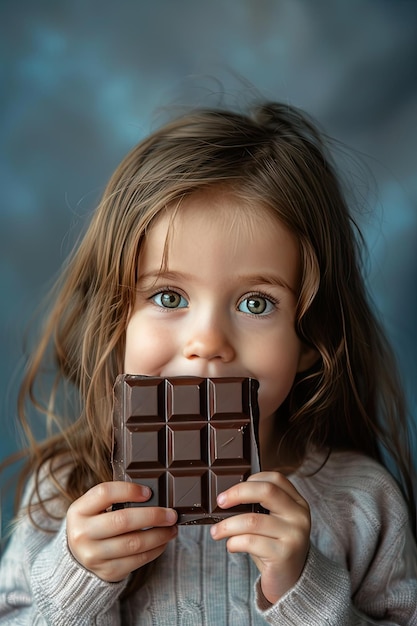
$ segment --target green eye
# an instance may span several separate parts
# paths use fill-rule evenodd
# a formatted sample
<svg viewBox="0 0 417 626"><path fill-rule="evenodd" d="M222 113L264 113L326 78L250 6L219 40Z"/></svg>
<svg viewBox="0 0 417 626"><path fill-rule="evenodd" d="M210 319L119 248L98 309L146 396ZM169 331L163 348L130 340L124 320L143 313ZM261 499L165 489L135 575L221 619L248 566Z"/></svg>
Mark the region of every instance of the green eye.
<svg viewBox="0 0 417 626"><path fill-rule="evenodd" d="M168 308L172 309L181 308L185 308L189 305L186 299L175 291L163 291L156 294L152 297L153 302L157 305L163 308Z"/></svg>
<svg viewBox="0 0 417 626"><path fill-rule="evenodd" d="M270 313L273 309L274 305L268 298L261 296L254 295L246 298L241 301L238 306L238 310L245 313L253 315L261 315Z"/></svg>

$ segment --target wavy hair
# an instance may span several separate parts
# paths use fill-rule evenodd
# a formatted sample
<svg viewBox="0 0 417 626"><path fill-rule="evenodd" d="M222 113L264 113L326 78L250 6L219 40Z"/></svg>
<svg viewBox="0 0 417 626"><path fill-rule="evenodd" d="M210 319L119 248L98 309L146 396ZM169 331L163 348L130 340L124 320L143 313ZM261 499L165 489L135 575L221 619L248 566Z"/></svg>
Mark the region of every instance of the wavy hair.
<svg viewBox="0 0 417 626"><path fill-rule="evenodd" d="M165 125L131 150L112 176L82 240L69 259L54 292L54 302L22 384L19 399L19 416L29 439L29 452L21 483L33 472L38 493L41 468L48 464L53 476L55 467L68 466L68 482L56 481L57 489L68 504L86 491L92 484L111 479L111 437L112 389L116 375L123 371L126 326L134 298L139 252L147 231L160 212L194 192L211 186L226 185L230 193L271 212L298 238L302 270L296 317L296 330L301 340L318 351L319 357L313 369L298 375L290 394L278 411L280 433L277 448L283 444L301 462L311 443L328 451L342 449L358 450L392 468L393 463L414 519L413 471L405 402L391 349L370 304L364 285L361 261L362 236L351 216L325 140L309 117L294 107L277 103L263 103L244 113L215 109L192 110ZM31 433L27 412L28 398L41 411L52 428L50 436L38 443ZM38 399L38 383L47 364L53 364L55 375L45 399ZM72 415L59 407L59 399L75 393L78 398Z"/></svg>

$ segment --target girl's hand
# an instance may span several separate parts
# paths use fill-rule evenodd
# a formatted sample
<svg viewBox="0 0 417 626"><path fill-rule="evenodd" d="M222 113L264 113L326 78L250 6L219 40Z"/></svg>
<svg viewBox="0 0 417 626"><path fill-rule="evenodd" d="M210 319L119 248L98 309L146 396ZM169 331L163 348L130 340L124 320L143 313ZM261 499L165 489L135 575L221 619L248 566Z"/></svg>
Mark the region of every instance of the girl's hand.
<svg viewBox="0 0 417 626"><path fill-rule="evenodd" d="M145 502L151 495L149 488L132 483L113 481L96 485L71 504L67 513L67 538L70 551L79 563L105 581L116 582L123 580L129 573L158 557L164 550L167 543L177 535L177 527L173 525L178 520L175 510L158 507L134 507L111 511L107 511L113 503L124 502Z"/></svg>
<svg viewBox="0 0 417 626"><path fill-rule="evenodd" d="M239 514L224 520L212 526L211 535L216 540L228 538L227 545L228 552L246 552L251 555L261 574L261 588L266 599L273 605L296 583L302 572L308 552L311 524L309 506L286 477L278 472L261 472L251 476L247 481L235 485L218 496L218 505L224 508L246 503L259 503L270 511L269 515L257 513Z"/></svg>

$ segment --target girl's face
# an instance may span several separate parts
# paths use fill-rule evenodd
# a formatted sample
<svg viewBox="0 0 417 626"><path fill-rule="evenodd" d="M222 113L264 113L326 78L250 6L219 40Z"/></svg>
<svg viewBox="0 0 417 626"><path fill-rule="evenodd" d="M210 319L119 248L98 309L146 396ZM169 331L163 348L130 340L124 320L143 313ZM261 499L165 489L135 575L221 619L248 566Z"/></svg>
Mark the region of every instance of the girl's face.
<svg viewBox="0 0 417 626"><path fill-rule="evenodd" d="M296 240L279 221L260 206L242 209L241 202L225 192L198 192L184 201L174 219L168 213L159 218L147 234L139 259L136 301L127 326L125 361L125 373L166 377L181 375L204 377L253 377L259 381L259 404L261 420L266 421L281 404L291 389L296 373L312 365L316 354L302 344L295 332L295 314L300 274L300 259Z"/></svg>

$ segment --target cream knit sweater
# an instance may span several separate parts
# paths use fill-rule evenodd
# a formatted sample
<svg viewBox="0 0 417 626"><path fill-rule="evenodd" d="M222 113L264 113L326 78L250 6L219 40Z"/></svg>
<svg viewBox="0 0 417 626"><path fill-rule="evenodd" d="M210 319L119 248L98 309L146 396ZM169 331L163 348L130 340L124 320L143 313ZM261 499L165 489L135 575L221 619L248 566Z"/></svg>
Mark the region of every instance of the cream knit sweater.
<svg viewBox="0 0 417 626"><path fill-rule="evenodd" d="M262 596L257 569L248 554L227 554L224 543L211 540L208 526L180 527L178 536L157 561L147 584L126 602L118 602L126 582L106 583L81 567L72 557L67 547L65 522L55 522L51 519L39 520L56 533L37 531L24 516L17 525L1 562L0 579L0 624L73 625L207 626L296 625L304 626L385 624L390 625L417 625L417 550L409 528L405 505L395 484L388 474L374 462L356 453L333 453L326 465L315 476L304 476L318 467L320 459L313 456L291 480L310 505L312 517L311 549L303 572L298 582L276 605L270 606Z"/></svg>

